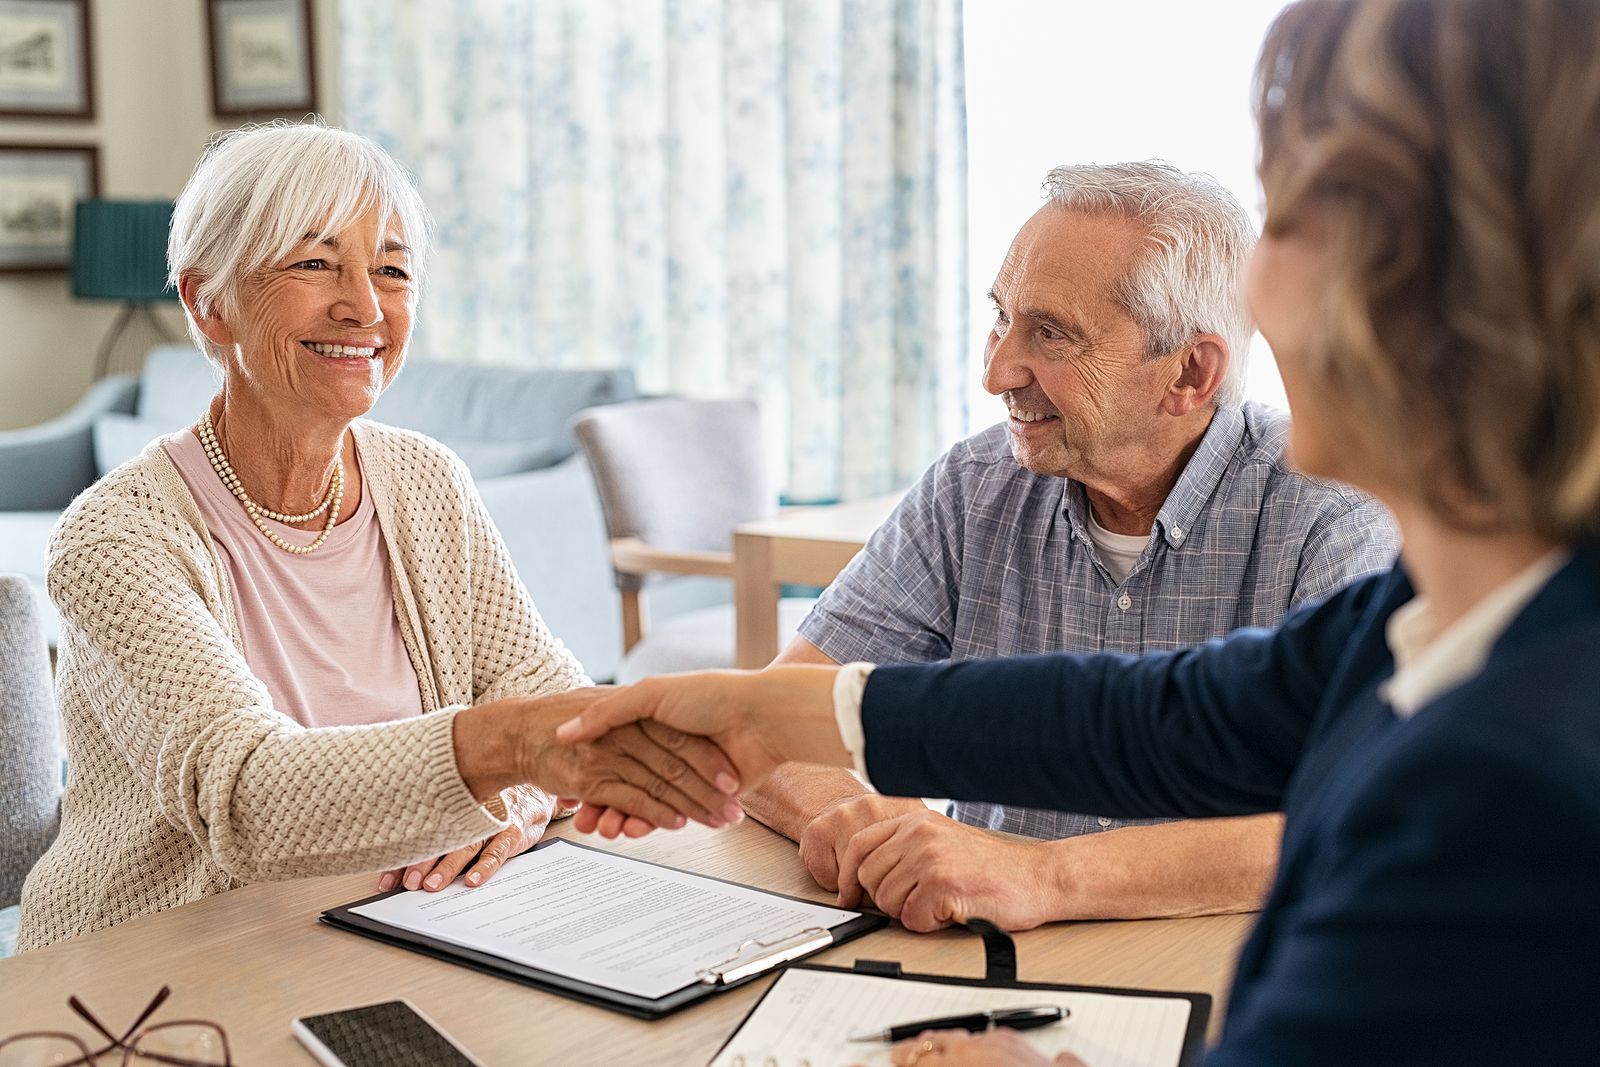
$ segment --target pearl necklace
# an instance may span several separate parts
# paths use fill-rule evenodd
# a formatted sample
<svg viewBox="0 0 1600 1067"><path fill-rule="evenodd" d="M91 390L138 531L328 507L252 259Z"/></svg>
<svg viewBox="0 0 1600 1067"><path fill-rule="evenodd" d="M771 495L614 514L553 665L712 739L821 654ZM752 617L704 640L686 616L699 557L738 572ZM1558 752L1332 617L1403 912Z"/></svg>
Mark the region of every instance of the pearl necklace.
<svg viewBox="0 0 1600 1067"><path fill-rule="evenodd" d="M292 554L307 554L322 546L338 521L343 496L342 449L341 445L328 491L320 505L313 510L299 515L282 514L261 506L247 494L237 474L229 463L217 439L210 414L208 409L203 415L199 427L199 438L211 464L222 482L241 503L260 532L275 546ZM308 545L296 545L285 540L268 527L265 520L270 519L287 524L307 523L325 512L329 513L325 525L314 541Z"/></svg>

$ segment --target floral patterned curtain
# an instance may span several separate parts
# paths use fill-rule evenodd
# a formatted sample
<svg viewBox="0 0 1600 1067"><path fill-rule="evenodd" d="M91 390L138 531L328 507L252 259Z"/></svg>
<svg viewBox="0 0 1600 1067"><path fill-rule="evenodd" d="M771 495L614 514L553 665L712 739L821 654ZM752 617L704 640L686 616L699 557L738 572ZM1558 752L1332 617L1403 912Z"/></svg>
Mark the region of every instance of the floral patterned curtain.
<svg viewBox="0 0 1600 1067"><path fill-rule="evenodd" d="M749 395L763 401L775 474L792 499L866 496L903 485L967 427L966 152L961 0L345 0L341 12L345 123L381 142L415 173L440 230L413 350L430 358L546 366L631 365L645 391L698 396Z"/></svg>

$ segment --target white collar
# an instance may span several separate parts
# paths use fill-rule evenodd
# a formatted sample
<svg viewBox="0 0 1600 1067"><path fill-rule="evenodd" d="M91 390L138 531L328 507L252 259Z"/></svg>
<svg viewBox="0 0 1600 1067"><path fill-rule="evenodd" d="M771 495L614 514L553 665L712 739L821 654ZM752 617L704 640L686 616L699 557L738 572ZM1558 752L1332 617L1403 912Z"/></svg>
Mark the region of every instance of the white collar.
<svg viewBox="0 0 1600 1067"><path fill-rule="evenodd" d="M1519 613L1571 556L1569 549L1555 549L1500 586L1441 633L1426 599L1419 595L1395 611L1386 625L1386 639L1397 666L1394 674L1380 686L1379 694L1400 718L1408 718L1428 702L1480 672L1492 647Z"/></svg>

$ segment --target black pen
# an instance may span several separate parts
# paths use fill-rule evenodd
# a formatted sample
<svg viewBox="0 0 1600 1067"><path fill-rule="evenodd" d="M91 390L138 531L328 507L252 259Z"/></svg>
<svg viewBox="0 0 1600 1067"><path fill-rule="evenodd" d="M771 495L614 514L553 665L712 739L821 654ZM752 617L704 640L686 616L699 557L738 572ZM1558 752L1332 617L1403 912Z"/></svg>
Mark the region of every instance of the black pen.
<svg viewBox="0 0 1600 1067"><path fill-rule="evenodd" d="M927 1030L958 1029L973 1032L980 1032L995 1027L1023 1030L1037 1028L1057 1022L1069 1015L1071 1010L1050 1006L1031 1006L1010 1009L928 1019L894 1025L880 1031L857 1031L849 1036L850 1041L880 1041L895 1042L907 1039Z"/></svg>

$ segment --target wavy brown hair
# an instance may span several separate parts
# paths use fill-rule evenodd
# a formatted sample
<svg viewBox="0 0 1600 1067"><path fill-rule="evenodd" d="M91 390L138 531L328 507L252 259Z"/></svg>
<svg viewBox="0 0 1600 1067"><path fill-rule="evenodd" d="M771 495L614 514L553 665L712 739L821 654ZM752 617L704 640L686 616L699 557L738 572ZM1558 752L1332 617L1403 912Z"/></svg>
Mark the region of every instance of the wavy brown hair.
<svg viewBox="0 0 1600 1067"><path fill-rule="evenodd" d="M1256 91L1268 235L1290 233L1313 213L1331 239L1332 280L1325 295L1325 334L1306 360L1310 382L1363 427L1357 447L1376 457L1442 518L1464 528L1532 531L1564 541L1600 536L1600 4L1590 0L1303 0L1283 12L1269 33L1258 65Z"/></svg>

